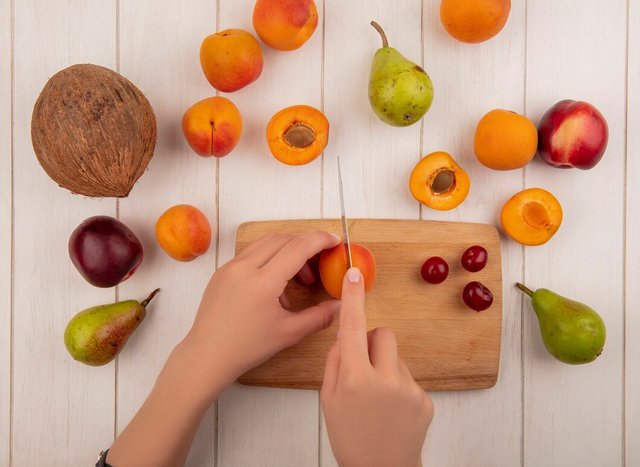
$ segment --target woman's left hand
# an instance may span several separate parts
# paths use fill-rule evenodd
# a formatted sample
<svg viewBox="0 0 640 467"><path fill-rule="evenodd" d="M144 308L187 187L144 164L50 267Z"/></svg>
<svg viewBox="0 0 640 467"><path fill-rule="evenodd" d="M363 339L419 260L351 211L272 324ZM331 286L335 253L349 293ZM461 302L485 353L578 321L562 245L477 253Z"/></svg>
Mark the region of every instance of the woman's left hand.
<svg viewBox="0 0 640 467"><path fill-rule="evenodd" d="M223 371L230 383L248 370L257 366L279 351L295 344L308 335L330 326L340 305L339 300L328 300L298 312L287 311L283 293L287 284L305 265L307 261L322 250L333 247L341 241L338 236L323 231L314 231L303 234L284 234L264 236L248 246L234 258L215 272L204 292L200 306L192 328L185 339L184 343L197 350L198 358L210 362L210 371L217 373Z"/></svg>

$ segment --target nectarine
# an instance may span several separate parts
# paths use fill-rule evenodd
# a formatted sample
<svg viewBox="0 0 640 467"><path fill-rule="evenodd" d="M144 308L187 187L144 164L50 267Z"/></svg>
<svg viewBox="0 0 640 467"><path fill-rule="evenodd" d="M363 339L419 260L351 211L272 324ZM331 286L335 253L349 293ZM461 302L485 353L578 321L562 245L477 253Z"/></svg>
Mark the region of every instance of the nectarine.
<svg viewBox="0 0 640 467"><path fill-rule="evenodd" d="M343 278L348 268L347 245L341 242L340 244L330 249L323 251L320 256L319 269L321 281L326 291L333 297L339 299L341 298ZM351 243L351 249L353 266L359 268L364 279L365 291L369 291L373 287L376 276L376 264L374 256L369 249L362 245Z"/></svg>

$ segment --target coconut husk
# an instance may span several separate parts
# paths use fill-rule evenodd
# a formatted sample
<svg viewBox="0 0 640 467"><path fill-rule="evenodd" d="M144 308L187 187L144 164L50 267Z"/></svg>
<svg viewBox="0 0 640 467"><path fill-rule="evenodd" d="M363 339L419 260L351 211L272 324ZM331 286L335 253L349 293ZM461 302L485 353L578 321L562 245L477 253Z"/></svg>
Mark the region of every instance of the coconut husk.
<svg viewBox="0 0 640 467"><path fill-rule="evenodd" d="M119 74L107 68L90 64L81 64L65 68L49 79L34 106L31 125L32 144L39 162L48 175L61 186L75 193L93 197L126 197L145 170L153 154L156 140L156 120L150 104L141 91L131 82Z"/></svg>

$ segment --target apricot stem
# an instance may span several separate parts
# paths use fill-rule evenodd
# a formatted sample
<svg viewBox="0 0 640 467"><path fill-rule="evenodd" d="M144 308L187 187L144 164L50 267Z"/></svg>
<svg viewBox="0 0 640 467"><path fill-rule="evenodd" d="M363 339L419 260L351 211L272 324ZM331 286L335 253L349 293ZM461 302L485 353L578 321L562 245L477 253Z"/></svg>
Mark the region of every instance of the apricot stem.
<svg viewBox="0 0 640 467"><path fill-rule="evenodd" d="M383 48L389 47L388 46L388 41L385 33L381 26L375 21L371 21L371 23L370 23L379 33L381 35Z"/></svg>
<svg viewBox="0 0 640 467"><path fill-rule="evenodd" d="M528 288L524 285L518 282L515 284L518 289L519 289L530 297L532 297L534 293L531 289Z"/></svg>
<svg viewBox="0 0 640 467"><path fill-rule="evenodd" d="M156 295L160 290L159 288L158 288L151 292L151 293L141 304L141 305L144 309L149 303Z"/></svg>

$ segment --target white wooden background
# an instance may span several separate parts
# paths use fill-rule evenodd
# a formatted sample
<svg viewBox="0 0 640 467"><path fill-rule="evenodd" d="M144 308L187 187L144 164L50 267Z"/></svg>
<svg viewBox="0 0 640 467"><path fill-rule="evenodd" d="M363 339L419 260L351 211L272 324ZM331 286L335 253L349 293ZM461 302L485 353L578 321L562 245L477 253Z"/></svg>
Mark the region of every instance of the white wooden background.
<svg viewBox="0 0 640 467"><path fill-rule="evenodd" d="M332 217L338 214L334 155L342 154L350 216L439 219L495 223L503 201L524 187L542 186L555 193L563 205L566 220L550 244L525 249L509 240L503 241L504 295L502 355L498 385L489 391L433 393L437 412L423 453L426 466L640 466L640 161L640 4L639 0L514 0L508 24L496 38L479 45L462 44L449 37L438 22L438 0L316 0L321 20L311 40L296 52L276 52L264 46L265 68L258 82L229 96L241 110L246 129L233 154L221 160L203 160L191 153L180 132L183 111L196 100L215 94L201 72L197 54L202 38L218 29L240 27L251 31L252 0L0 0L0 413L0 465L17 467L41 465L87 466L99 450L109 446L143 401L168 353L190 326L203 287L214 268L232 257L235 229L241 221L274 218ZM154 107L160 132L155 157L127 200L88 200L59 189L38 165L30 143L30 116L35 99L49 76L69 65L90 62L118 70L141 88ZM335 466L322 420L318 392L235 387L228 389L206 417L189 458L189 466ZM585 100L597 106L608 119L611 140L604 159L593 171L559 171L535 161L522 171L496 172L481 168L472 153L474 125L487 110L499 107L525 113L536 122L548 107L564 97ZM511 286L518 279L534 287L544 286L593 305L605 318L608 334L605 352L595 363L575 368L558 363L546 354L529 304ZM370 111L366 91L369 63L381 40L368 23L375 18L385 27L391 44L413 60L423 63L435 85L435 100L423 123L402 129L386 126ZM71 265L65 246L70 233L84 218L98 214L117 215L142 238L146 257L138 273L116 289L102 290L88 285ZM119 299L144 297L154 286L163 288L147 319L114 364L92 369L72 361L64 348L62 336L67 320L82 308ZM303 103L321 107L331 122L330 142L324 158L298 168L281 165L268 154L263 131L270 116L282 107ZM450 151L472 177L470 198L453 212L442 213L420 208L407 191L408 174L420 156L436 150ZM197 204L207 215L217 235L209 253L192 263L174 263L155 245L152 228L157 217L172 204Z"/></svg>

